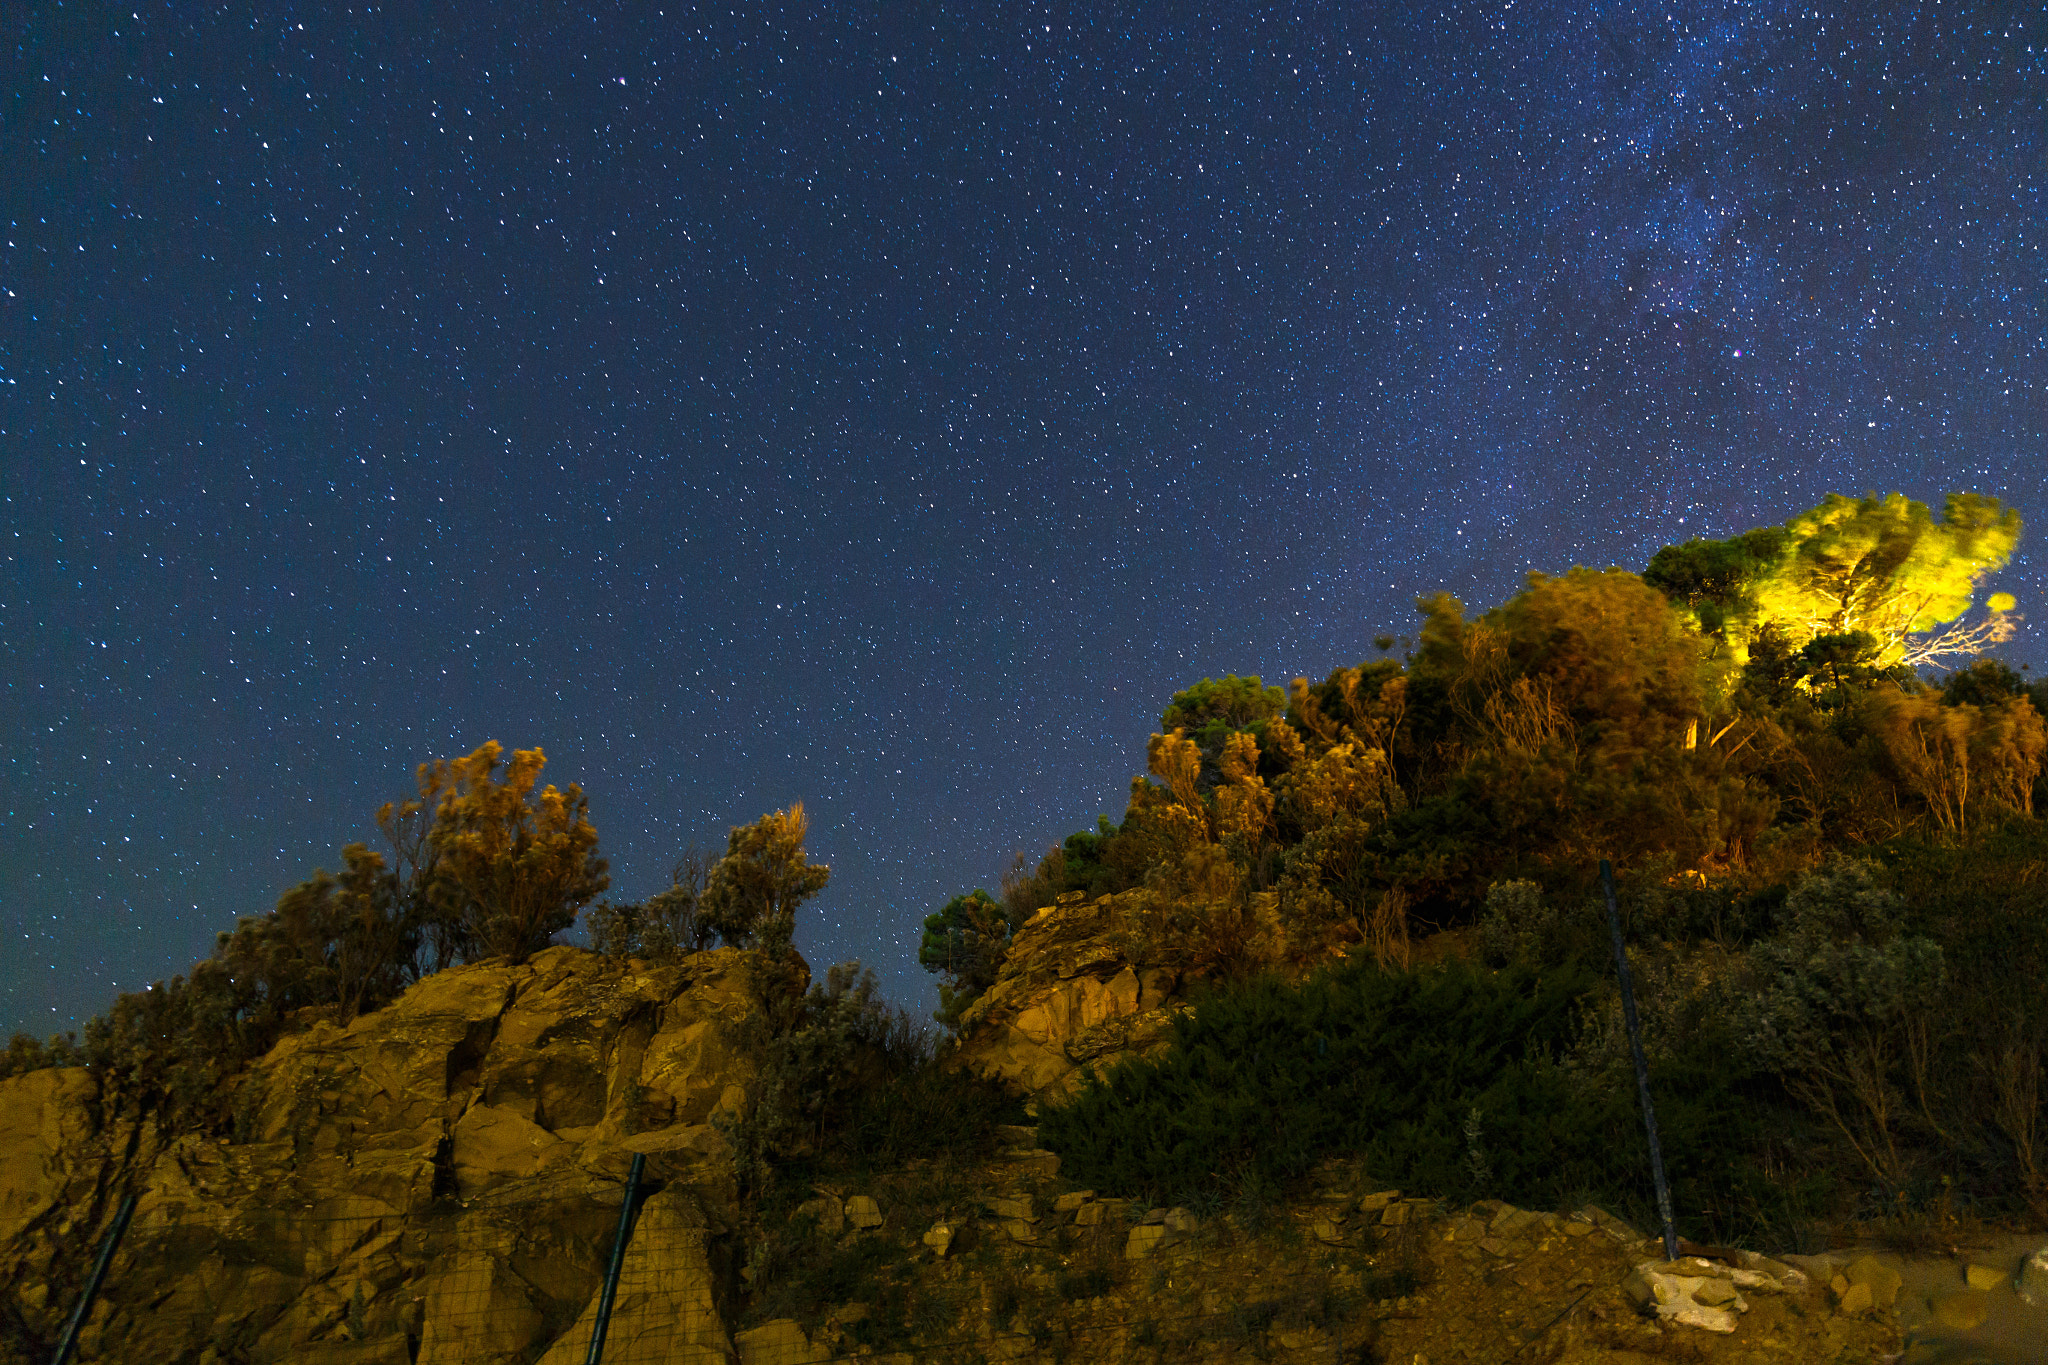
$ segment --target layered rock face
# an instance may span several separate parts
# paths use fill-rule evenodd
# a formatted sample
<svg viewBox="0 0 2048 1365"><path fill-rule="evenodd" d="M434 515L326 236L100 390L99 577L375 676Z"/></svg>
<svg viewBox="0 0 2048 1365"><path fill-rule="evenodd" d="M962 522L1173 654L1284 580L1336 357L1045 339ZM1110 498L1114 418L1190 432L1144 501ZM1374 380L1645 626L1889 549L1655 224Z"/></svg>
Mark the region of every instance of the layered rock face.
<svg viewBox="0 0 2048 1365"><path fill-rule="evenodd" d="M724 1142L711 1120L744 1104L749 1063L730 1046L731 1027L755 1007L749 959L731 950L701 954L676 967L625 966L561 947L517 967L488 963L446 970L345 1028L322 1021L286 1038L237 1080L232 1136L166 1135L152 1123L105 1113L95 1079L83 1069L38 1071L0 1083L0 1284L18 1305L9 1329L27 1348L53 1339L121 1192L140 1198L81 1344L81 1360L410 1362L580 1359L613 1235L624 1176L637 1151L657 1192L642 1209L635 1251L662 1255L663 1274L621 1295L612 1340L632 1340L637 1318L659 1315L667 1359L727 1359L730 1337L719 1317L721 1246L734 1201Z"/></svg>
<svg viewBox="0 0 2048 1365"><path fill-rule="evenodd" d="M1058 904L1040 909L1017 933L996 983L961 1016L958 1065L1035 1097L1070 1094L1089 1065L1104 1067L1126 1055L1147 1055L1162 1048L1182 981L1171 971L1145 963L1142 940L1135 930L1138 892L1089 900L1077 891L1061 896Z"/></svg>

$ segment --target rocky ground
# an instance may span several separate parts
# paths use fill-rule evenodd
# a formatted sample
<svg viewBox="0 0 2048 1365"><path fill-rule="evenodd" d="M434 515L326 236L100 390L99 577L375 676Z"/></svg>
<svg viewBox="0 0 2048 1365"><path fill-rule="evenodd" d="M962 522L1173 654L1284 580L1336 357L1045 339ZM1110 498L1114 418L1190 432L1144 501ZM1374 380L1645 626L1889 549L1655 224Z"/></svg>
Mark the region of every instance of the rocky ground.
<svg viewBox="0 0 2048 1365"><path fill-rule="evenodd" d="M1061 1186L1048 1155L1017 1151L1009 1161L954 1184L960 1203L947 1208L942 1192L913 1181L843 1198L837 1190L804 1203L790 1218L818 1265L869 1238L879 1248L857 1302L805 1308L742 1330L737 1339L747 1365L789 1365L867 1354L896 1365L927 1361L1331 1361L1442 1365L1452 1362L1883 1362L1903 1346L1895 1315L1863 1289L1845 1296L1808 1269L1715 1248L1702 1260L1663 1266L1661 1248L1600 1210L1540 1214L1493 1202L1453 1213L1393 1191L1365 1190L1345 1167L1325 1169L1314 1193L1286 1206L1257 1210L1146 1209ZM1723 1331L1660 1317L1652 1279L1667 1273L1727 1316ZM765 1285L753 1315L803 1301ZM803 1267L784 1264L787 1284L802 1285Z"/></svg>

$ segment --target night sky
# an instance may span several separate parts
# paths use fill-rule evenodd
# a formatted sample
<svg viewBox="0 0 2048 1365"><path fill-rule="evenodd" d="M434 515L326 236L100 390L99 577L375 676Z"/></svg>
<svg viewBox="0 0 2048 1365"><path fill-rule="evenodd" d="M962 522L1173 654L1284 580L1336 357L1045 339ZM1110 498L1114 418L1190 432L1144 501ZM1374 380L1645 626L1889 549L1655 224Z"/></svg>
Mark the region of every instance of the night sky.
<svg viewBox="0 0 2048 1365"><path fill-rule="evenodd" d="M65 1029L209 951L213 937L361 839L420 762L495 740L547 750L549 780L584 784L619 897L659 890L676 852L801 797L832 884L801 916L797 943L814 965L858 955L907 1006L933 1002L913 955L920 916L1122 804L1168 695L1205 674L1320 675L1413 628L1415 596L1448 587L1476 609L1502 601L1530 568L1643 563L1667 541L1779 522L1831 492L1991 493L2020 509L2032 537L1996 585L2041 612L2048 513L2048 14L2039 4L1572 4L668 6L219 6L10 4L0 136L0 545L0 744L0 1031ZM2044 665L2034 624L2006 652Z"/></svg>

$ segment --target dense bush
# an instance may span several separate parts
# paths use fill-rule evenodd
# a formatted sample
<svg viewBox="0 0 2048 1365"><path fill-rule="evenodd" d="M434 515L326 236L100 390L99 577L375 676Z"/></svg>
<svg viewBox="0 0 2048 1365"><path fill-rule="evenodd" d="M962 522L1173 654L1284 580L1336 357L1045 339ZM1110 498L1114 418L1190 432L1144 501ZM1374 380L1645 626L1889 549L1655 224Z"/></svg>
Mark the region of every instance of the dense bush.
<svg viewBox="0 0 2048 1365"><path fill-rule="evenodd" d="M850 962L836 965L806 993L767 999L739 1025L738 1044L758 1068L748 1111L721 1122L733 1144L739 1174L757 1196L795 1180L799 1185L814 1168L892 1166L937 1155L968 1155L988 1146L995 1124L1018 1118L1017 1102L999 1088L966 1075L940 1070L932 1032L877 997L875 975Z"/></svg>
<svg viewBox="0 0 2048 1365"><path fill-rule="evenodd" d="M1249 1185L1277 1190L1328 1155L1357 1155L1376 1181L1457 1200L1489 1196L1545 1208L1590 1196L1635 1209L1648 1207L1647 1158L1631 1084L1590 1085L1552 1060L1572 1043L1575 1010L1596 979L1583 969L1485 971L1468 965L1408 974L1365 965L1342 967L1292 987L1272 978L1208 996L1176 1024L1172 1052L1154 1061L1127 1061L1089 1082L1072 1102L1040 1113L1040 1139L1062 1155L1063 1175L1121 1193L1188 1200ZM1665 1062L1655 1077L1667 1167L1682 1192L1693 1232L1706 1230L1705 1209L1729 1209L1760 1194L1738 1169L1741 1137L1753 1127L1737 1089L1742 1079L1712 1056L1715 1040L1704 1039Z"/></svg>

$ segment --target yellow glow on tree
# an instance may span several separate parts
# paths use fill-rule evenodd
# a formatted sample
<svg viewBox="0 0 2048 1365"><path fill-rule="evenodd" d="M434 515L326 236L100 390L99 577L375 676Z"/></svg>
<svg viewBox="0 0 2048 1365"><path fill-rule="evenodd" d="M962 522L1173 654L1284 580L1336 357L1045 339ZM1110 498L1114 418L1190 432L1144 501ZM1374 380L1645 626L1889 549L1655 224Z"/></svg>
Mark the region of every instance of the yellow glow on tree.
<svg viewBox="0 0 2048 1365"><path fill-rule="evenodd" d="M1662 590L1708 634L1722 639L1735 666L1747 661L1750 643L1769 630L1795 651L1818 638L1869 635L1875 642L1874 666L1915 665L1979 652L2012 636L2014 597L2002 592L1987 599L1988 617L1964 625L1980 580L2008 563L2023 530L2019 514L1991 497L1957 492L1948 496L1938 521L1927 506L1898 494L1857 498L1835 495L1783 525L1720 542L1694 541L1661 550L1644 573L1645 580Z"/></svg>
<svg viewBox="0 0 2048 1365"><path fill-rule="evenodd" d="M1239 731L1226 738L1218 763L1221 779L1215 791L1215 821L1218 838L1227 841L1235 840L1255 850L1262 842L1272 817L1275 798L1257 772L1261 752L1252 733Z"/></svg>
<svg viewBox="0 0 2048 1365"><path fill-rule="evenodd" d="M594 851L598 840L580 787L533 789L547 760L540 749L515 751L502 776L498 776L503 746L492 740L465 757L424 764L417 770L421 798L394 812L400 817L431 808L434 819L427 836L434 849L434 898L464 924L473 954L523 960L573 923L577 910L609 885L604 862ZM387 807L380 821L395 813Z"/></svg>
<svg viewBox="0 0 2048 1365"><path fill-rule="evenodd" d="M782 810L767 814L751 825L731 829L727 853L712 867L701 902L700 914L728 945L757 945L778 951L790 944L798 905L821 891L829 881L830 867L809 865L803 846L809 824L801 800Z"/></svg>

